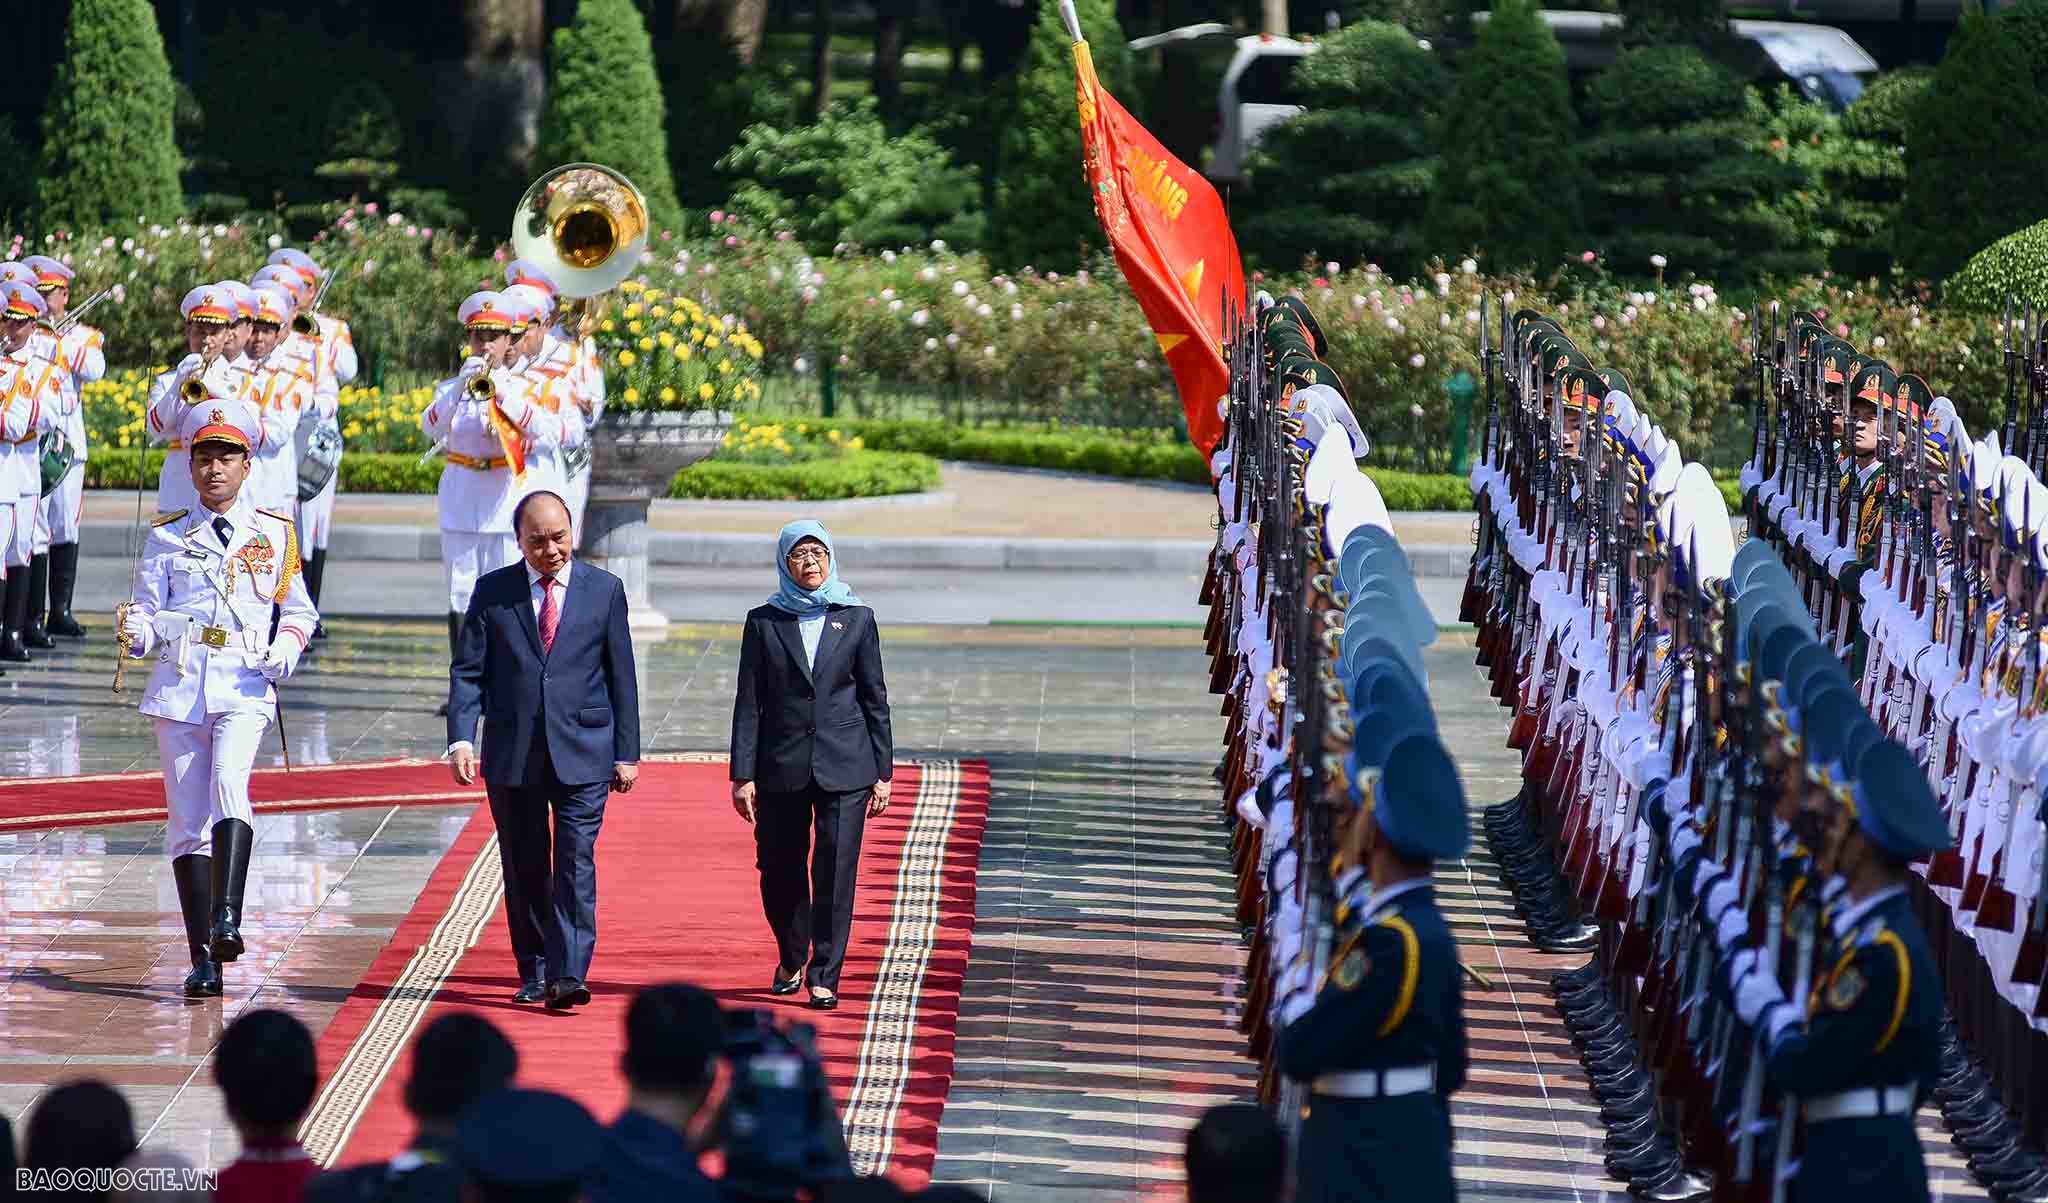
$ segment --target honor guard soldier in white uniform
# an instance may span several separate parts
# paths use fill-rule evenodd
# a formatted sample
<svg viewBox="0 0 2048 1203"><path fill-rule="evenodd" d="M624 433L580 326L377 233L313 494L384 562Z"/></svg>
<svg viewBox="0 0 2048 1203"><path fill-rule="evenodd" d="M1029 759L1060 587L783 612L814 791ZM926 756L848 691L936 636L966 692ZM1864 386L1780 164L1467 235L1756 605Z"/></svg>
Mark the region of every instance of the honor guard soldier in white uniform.
<svg viewBox="0 0 2048 1203"><path fill-rule="evenodd" d="M39 631L51 636L80 638L87 634L71 613L77 575L87 443L82 401L82 386L105 376L102 332L80 320L62 333L50 332L56 354L50 356L59 368L58 386L62 436L74 455L70 469L42 502L41 519L36 538L39 558L31 567L31 612L27 637ZM71 303L72 268L48 256L34 255L23 262L34 274L35 287L47 303L46 319L54 327L63 322ZM39 621L46 596L47 621ZM47 593L35 583L47 578Z"/></svg>
<svg viewBox="0 0 2048 1203"><path fill-rule="evenodd" d="M58 422L58 366L37 352L38 342L51 346L50 340L37 338L37 323L47 312L46 303L29 283L18 279L0 285L6 294L0 309L0 398L4 398L5 421L0 421L0 503L8 510L0 528L6 533L4 590L0 590L0 661L24 663L32 659L23 637L29 610L34 535L41 504L41 436Z"/></svg>
<svg viewBox="0 0 2048 1203"><path fill-rule="evenodd" d="M311 345L315 360L315 414L308 420L338 422L339 388L352 382L358 374L358 359L347 321L321 310L321 289L327 275L307 253L293 248L282 248L269 255L265 271L275 267L294 273L301 284L297 296L301 325L311 323L311 332L296 336ZM321 492L298 507L302 536L309 551L306 565L309 591L318 605L332 526L332 515L341 476L338 465ZM324 627L315 630L315 638L326 638Z"/></svg>
<svg viewBox="0 0 2048 1203"><path fill-rule="evenodd" d="M229 327L236 311L233 295L211 283L190 289L181 302L189 354L174 368L158 376L150 388L146 421L150 440L163 442L170 449L160 470L158 509L163 512L192 509L196 502L187 453L179 433L188 407L196 401L216 397L242 399L249 375L231 366Z"/></svg>
<svg viewBox="0 0 2048 1203"><path fill-rule="evenodd" d="M562 422L562 438L560 446L537 452L529 465L528 491L546 489L568 499L570 488L568 454L583 445L585 434L582 413L574 398L570 359L563 348L552 340L548 328L555 301L547 292L529 285L514 285L500 294L514 310L523 324L517 328L509 358L510 366L526 385L531 399Z"/></svg>
<svg viewBox="0 0 2048 1203"><path fill-rule="evenodd" d="M511 519L517 502L535 489L529 478L529 456L561 445L562 420L530 399L525 381L507 366L519 314L497 293L483 290L464 300L458 314L466 332L469 354L457 376L441 381L420 420L425 435L443 452L446 463L438 487L440 538L448 591L448 629L452 649L477 579L483 574L519 561L520 554Z"/></svg>
<svg viewBox="0 0 2048 1203"><path fill-rule="evenodd" d="M253 832L249 780L259 743L276 710L276 684L292 675L318 617L299 576L298 538L289 515L257 507L244 494L261 422L251 403L210 397L185 409L178 439L189 451L190 484L196 505L157 516L138 563L133 600L122 607L118 635L127 658L154 662L139 710L155 720L169 817L166 842L180 898L193 968L183 985L187 997L219 996L222 991L220 964L236 961L245 948L240 926Z"/></svg>
<svg viewBox="0 0 2048 1203"><path fill-rule="evenodd" d="M252 288L255 314L248 353L253 364L253 400L262 421L261 443L253 451L254 463L249 487L258 505L285 514L296 514L298 503L298 469L296 434L302 415L313 403L313 380L302 358L284 344L295 305L283 288Z"/></svg>
<svg viewBox="0 0 2048 1203"><path fill-rule="evenodd" d="M568 397L574 398L584 437L566 442L562 465L567 479L567 490L563 495L570 509L573 530L580 534L590 486L588 432L602 414L605 396L602 362L586 329L572 329L562 324L563 311L556 285L540 267L525 259L514 259L504 271L509 291L531 288L546 295L549 324L534 358L548 374L562 376Z"/></svg>

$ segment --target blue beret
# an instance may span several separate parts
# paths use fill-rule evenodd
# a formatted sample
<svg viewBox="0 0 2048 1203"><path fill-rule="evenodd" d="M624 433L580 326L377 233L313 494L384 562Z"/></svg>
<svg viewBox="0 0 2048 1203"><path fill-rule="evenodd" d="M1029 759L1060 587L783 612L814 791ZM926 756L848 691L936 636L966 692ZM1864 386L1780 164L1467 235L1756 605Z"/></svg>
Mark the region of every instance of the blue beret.
<svg viewBox="0 0 2048 1203"><path fill-rule="evenodd" d="M1376 622L1370 615L1360 614L1357 623L1347 614L1346 625L1340 646L1343 675L1354 675L1368 660L1393 659L1404 665L1418 682L1426 682L1419 650L1400 637L1401 633Z"/></svg>
<svg viewBox="0 0 2048 1203"><path fill-rule="evenodd" d="M1366 770L1382 770L1390 750L1404 739L1416 734L1434 734L1430 721L1419 718L1416 714L1392 709L1375 709L1358 715L1355 721L1352 746L1349 763L1355 802L1359 800L1358 790Z"/></svg>
<svg viewBox="0 0 2048 1203"><path fill-rule="evenodd" d="M1810 645L1813 641L1811 636L1790 622L1772 628L1751 646L1752 680L1784 680L1786 670L1792 658L1801 647ZM1763 628L1752 628L1752 634L1758 633Z"/></svg>
<svg viewBox="0 0 2048 1203"><path fill-rule="evenodd" d="M1801 735L1809 764L1818 769L1842 758L1842 749L1850 728L1861 710L1853 693L1843 690L1828 689L1809 694L1807 702L1799 707L1796 723Z"/></svg>
<svg viewBox="0 0 2048 1203"><path fill-rule="evenodd" d="M1383 593L1392 597L1407 638L1420 647L1434 644L1438 634L1436 622L1413 579L1404 572L1395 573L1372 567L1360 580L1358 589L1365 593Z"/></svg>
<svg viewBox="0 0 2048 1203"><path fill-rule="evenodd" d="M483 1096L463 1112L458 1123L454 1147L455 1159L472 1178L507 1187L540 1188L582 1180L601 1158L605 1138L603 1129L584 1106L562 1095L547 1091L507 1088Z"/></svg>
<svg viewBox="0 0 2048 1203"><path fill-rule="evenodd" d="M1948 850L1951 840L1947 823L1920 766L1904 748L1886 740L1871 747L1857 764L1853 792L1856 822L1870 840L1902 860L1913 860L1930 852Z"/></svg>
<svg viewBox="0 0 2048 1203"><path fill-rule="evenodd" d="M1395 850L1412 859L1451 859L1465 855L1470 839L1464 794L1453 763L1434 734L1412 734L1393 745L1373 792L1373 818L1378 830Z"/></svg>
<svg viewBox="0 0 2048 1203"><path fill-rule="evenodd" d="M1830 666L1839 667L1839 663L1827 649L1816 642L1806 642L1796 648L1783 664L1776 678L1764 677L1781 681L1780 706L1788 708L1802 705L1809 692L1808 683L1819 675L1828 672Z"/></svg>
<svg viewBox="0 0 2048 1203"><path fill-rule="evenodd" d="M1434 717L1425 691L1421 685L1398 659L1384 658L1363 662L1358 665L1349 695L1354 724L1360 715L1376 708L1393 708L1420 712L1434 724Z"/></svg>

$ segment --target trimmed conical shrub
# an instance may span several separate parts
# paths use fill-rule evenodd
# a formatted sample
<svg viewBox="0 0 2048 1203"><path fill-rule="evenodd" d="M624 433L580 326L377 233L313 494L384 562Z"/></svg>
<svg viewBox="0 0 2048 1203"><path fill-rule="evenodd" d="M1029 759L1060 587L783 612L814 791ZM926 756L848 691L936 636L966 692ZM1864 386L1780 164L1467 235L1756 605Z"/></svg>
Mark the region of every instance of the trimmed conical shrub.
<svg viewBox="0 0 2048 1203"><path fill-rule="evenodd" d="M1939 280L1961 267L1978 249L2048 216L2048 182L2030 149L2048 141L2048 92L2043 86L2048 67L2035 53L2048 5L2029 3L1993 14L1969 13L1952 37L1931 84L1906 115L1905 199L1895 229L1893 251L1907 271L1920 279Z"/></svg>
<svg viewBox="0 0 2048 1203"><path fill-rule="evenodd" d="M1534 0L1498 0L1488 21L1481 26L1474 47L1460 63L1457 82L1439 140L1443 150L1425 223L1429 244L1441 254L1480 251L1493 271L1548 265L1579 235L1582 221L1575 142L1577 131L1562 47L1544 21Z"/></svg>
<svg viewBox="0 0 2048 1203"><path fill-rule="evenodd" d="M182 162L173 131L174 86L152 5L146 0L74 0L63 52L44 113L38 204L43 225L74 228L132 222L137 217L165 218L180 212L183 202L179 178Z"/></svg>
<svg viewBox="0 0 2048 1203"><path fill-rule="evenodd" d="M656 75L652 47L644 21L632 0L580 0L574 22L553 34L549 58L549 95L542 117L534 163L538 171L576 160L605 165L623 173L645 193L655 230L681 230L682 212L669 163L663 95Z"/></svg>

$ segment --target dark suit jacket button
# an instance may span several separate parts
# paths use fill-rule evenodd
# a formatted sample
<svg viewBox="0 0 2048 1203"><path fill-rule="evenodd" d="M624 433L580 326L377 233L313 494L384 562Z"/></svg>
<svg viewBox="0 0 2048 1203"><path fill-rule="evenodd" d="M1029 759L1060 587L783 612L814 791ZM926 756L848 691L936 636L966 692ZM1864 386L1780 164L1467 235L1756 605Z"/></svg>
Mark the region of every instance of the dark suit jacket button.
<svg viewBox="0 0 2048 1203"><path fill-rule="evenodd" d="M817 730L815 726L807 727L807 734L814 735L816 734Z"/></svg>

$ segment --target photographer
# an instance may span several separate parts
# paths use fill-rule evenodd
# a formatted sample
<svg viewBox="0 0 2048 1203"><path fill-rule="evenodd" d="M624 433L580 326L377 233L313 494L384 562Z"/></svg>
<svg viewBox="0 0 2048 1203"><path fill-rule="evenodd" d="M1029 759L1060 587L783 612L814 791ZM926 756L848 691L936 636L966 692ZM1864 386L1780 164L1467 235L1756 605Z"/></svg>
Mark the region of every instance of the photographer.
<svg viewBox="0 0 2048 1203"><path fill-rule="evenodd" d="M642 990L633 1000L626 1019L626 1046L621 1067L630 1087L626 1109L607 1131L607 1152L587 1189L591 1203L624 1203L629 1200L663 1199L681 1203L714 1203L722 1197L716 1185L698 1168L697 1159L711 1141L710 1125L699 1120L712 1085L724 1037L724 1017L718 1002L706 991L686 984L666 984Z"/></svg>

